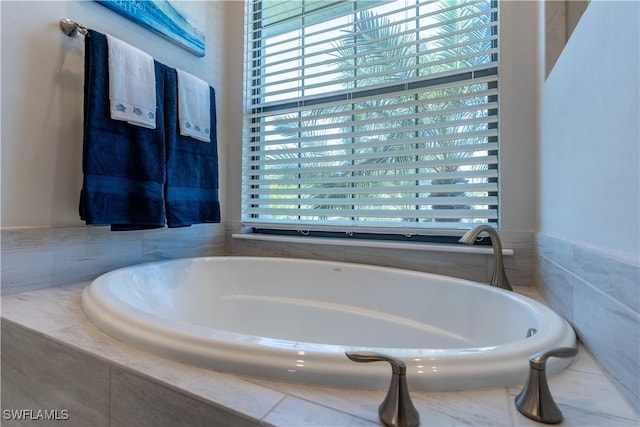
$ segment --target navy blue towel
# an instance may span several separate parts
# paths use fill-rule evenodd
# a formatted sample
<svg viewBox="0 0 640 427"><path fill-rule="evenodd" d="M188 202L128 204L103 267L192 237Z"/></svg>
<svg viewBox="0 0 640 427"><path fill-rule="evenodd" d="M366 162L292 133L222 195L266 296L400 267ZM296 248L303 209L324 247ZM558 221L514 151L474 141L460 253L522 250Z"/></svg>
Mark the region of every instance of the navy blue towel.
<svg viewBox="0 0 640 427"><path fill-rule="evenodd" d="M107 40L105 34L90 30L85 39L84 122L83 172L84 176L79 208L80 216L87 224L100 225L111 224L112 230L142 229L163 227L165 223L164 185L165 177L164 113L162 102L158 102L156 129L150 129L111 119L109 109L108 67ZM156 79L156 99L160 101L164 99L164 78L166 67L154 60Z"/></svg>
<svg viewBox="0 0 640 427"><path fill-rule="evenodd" d="M165 192L167 226L172 227L182 227L200 223L220 223L220 206L218 192L218 166L215 91L210 86L210 99L211 127L210 142L203 142L180 134L177 107L178 103L177 74L175 69L167 67L165 78L166 177Z"/></svg>

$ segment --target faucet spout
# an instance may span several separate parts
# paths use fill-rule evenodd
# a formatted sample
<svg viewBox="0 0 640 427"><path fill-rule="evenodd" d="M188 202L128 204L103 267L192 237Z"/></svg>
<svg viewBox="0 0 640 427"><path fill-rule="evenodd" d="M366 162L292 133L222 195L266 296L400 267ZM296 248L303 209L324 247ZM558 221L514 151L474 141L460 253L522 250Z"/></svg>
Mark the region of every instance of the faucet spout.
<svg viewBox="0 0 640 427"><path fill-rule="evenodd" d="M488 225L479 225L465 233L459 241L461 243L472 245L480 233L485 232L489 235L494 254L494 267L490 285L512 291L513 289L509 282L505 272L503 259L502 248L499 236L495 229Z"/></svg>

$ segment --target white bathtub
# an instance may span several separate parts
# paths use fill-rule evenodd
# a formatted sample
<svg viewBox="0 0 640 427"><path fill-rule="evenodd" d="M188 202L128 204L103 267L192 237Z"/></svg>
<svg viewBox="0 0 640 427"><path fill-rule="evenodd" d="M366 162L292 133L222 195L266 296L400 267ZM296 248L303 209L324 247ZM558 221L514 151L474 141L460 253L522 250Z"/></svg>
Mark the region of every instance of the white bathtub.
<svg viewBox="0 0 640 427"><path fill-rule="evenodd" d="M254 257L209 257L177 260L146 264L116 270L99 277L84 289L81 302L86 315L97 327L116 338L140 349L175 360L222 371L273 379L345 387L386 389L390 379L390 367L385 363L358 364L347 359L345 351L376 351L403 359L407 365L407 376L411 390L438 391L514 385L527 379L529 354L553 347L575 345L575 335L568 323L547 307L519 294L464 280L404 270L336 262ZM547 369L551 375L572 363L566 359L550 359ZM531 328L538 330L532 337L525 337Z"/></svg>

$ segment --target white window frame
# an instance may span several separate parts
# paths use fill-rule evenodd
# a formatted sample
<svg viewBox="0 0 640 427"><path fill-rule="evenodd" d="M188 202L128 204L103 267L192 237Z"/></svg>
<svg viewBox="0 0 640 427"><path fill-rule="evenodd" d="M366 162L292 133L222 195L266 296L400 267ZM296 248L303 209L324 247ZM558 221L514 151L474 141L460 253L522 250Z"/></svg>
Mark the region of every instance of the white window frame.
<svg viewBox="0 0 640 427"><path fill-rule="evenodd" d="M498 96L497 25L497 1L492 2L492 28L494 32L492 61L489 65L436 73L427 77L409 79L400 83L388 83L362 89L355 88L291 100L265 102L265 98L254 96L267 86L260 78L261 67L256 67L255 38L261 36L261 31L251 22L253 0L247 0L247 25L255 29L247 32L245 103L242 222L256 231L265 232L324 235L336 232L340 235L360 235L366 237L378 237L382 234L404 236L456 235L460 229L464 230L480 223L486 223L497 227L499 218L498 175L498 129L499 113L497 104ZM341 98L346 97L354 103L360 98L371 99L397 89L405 93L414 93L422 88L433 88L437 90L458 85L465 80L472 80L481 84L488 83L493 90L487 97L487 114L491 119L486 133L487 155L491 160L487 162L486 185L479 186L487 190L482 203L489 203L487 210L492 212L479 219L459 219L455 222L425 224L412 221L377 223L338 220L334 221L325 218L332 214L331 209L320 210L325 219L303 218L284 220L270 218L264 221L263 212L270 212L262 207L262 195L269 195L269 190L263 191L265 181L259 172L262 167L275 164L272 160L264 160L260 139L269 133L261 122L269 111L282 111L295 114L304 111L307 106L334 100L338 103ZM339 2L341 7L353 4L353 14L359 13L355 1ZM399 217L410 217L411 212L398 212ZM294 191L287 190L283 194L296 196ZM315 16L316 22L321 19L316 12ZM306 140L301 131L300 140ZM342 156L347 160L351 159L350 155ZM307 0L312 5L318 1ZM287 154L292 150L284 149ZM317 126L320 130L324 125Z"/></svg>

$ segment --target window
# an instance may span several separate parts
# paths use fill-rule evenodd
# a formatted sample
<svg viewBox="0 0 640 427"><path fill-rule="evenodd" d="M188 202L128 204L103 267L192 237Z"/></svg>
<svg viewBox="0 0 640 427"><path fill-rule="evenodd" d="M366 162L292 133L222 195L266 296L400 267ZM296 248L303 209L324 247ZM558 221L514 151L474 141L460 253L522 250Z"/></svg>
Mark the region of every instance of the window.
<svg viewBox="0 0 640 427"><path fill-rule="evenodd" d="M348 1L312 0L247 0L245 111L243 151L243 224L256 229L297 230L315 232L380 233L403 235L424 235L443 230L462 229L485 223L498 226L499 191L498 180L498 9L496 0L370 0Z"/></svg>

